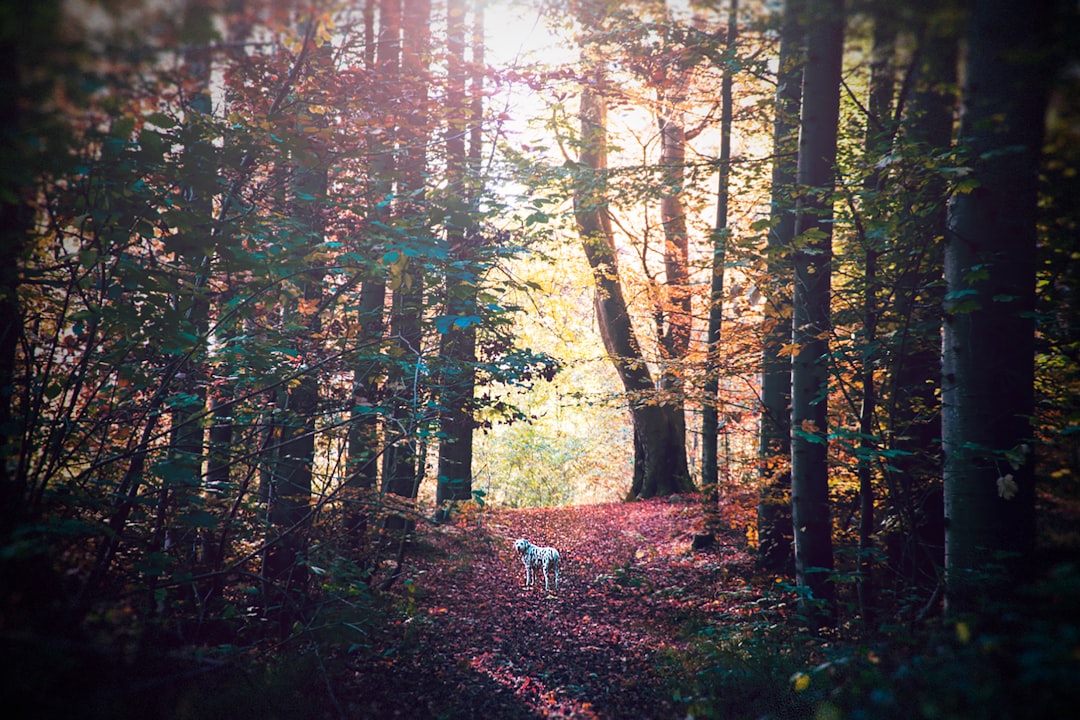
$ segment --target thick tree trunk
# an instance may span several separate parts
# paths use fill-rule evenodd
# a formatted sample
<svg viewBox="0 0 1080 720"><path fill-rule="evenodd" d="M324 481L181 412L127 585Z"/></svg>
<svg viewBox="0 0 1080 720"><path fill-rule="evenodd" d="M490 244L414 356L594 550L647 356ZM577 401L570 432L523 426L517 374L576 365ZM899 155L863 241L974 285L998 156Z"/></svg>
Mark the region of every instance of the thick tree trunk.
<svg viewBox="0 0 1080 720"><path fill-rule="evenodd" d="M598 76L597 82L583 88L581 98L582 149L579 172L588 173L579 179L574 195L575 214L584 250L594 276L596 316L605 348L617 371L627 392L634 431L635 458L633 482L626 498L651 497L693 490L686 459L685 429L681 416L669 406L649 401L655 393L654 381L642 355L618 277L618 266L611 224L604 195L603 174L606 170L606 105L594 88L603 78Z"/></svg>
<svg viewBox="0 0 1080 720"><path fill-rule="evenodd" d="M23 311L19 302L20 256L29 239L34 217L32 205L24 201L34 180L31 163L15 162L0 169L0 190L7 199L0 204L0 542L5 548L26 507L27 490L20 448L22 442L21 421L17 420L13 407L16 400L16 357L23 330ZM31 145L24 141L30 132L22 100L22 69L26 66L20 52L26 49L11 43L2 43L0 47L0 86L7 90L0 99L0 130L18 152ZM4 559L0 564L0 581L9 563Z"/></svg>
<svg viewBox="0 0 1080 720"><path fill-rule="evenodd" d="M808 0L809 24L807 39L807 62L803 76L803 96L797 177L800 195L797 212L794 262L793 325L792 342L796 349L792 367L792 451L791 455L792 499L797 583L809 591L800 598L813 626L831 622L834 609L832 530L828 480L828 425L829 353L831 277L832 197L836 154L844 19L843 0Z"/></svg>
<svg viewBox="0 0 1080 720"><path fill-rule="evenodd" d="M771 182L770 232L768 236L766 274L762 284L764 307L761 384L761 414L759 440L759 476L766 481L759 504L757 521L759 558L764 568L772 572L792 573L794 566L790 509L790 421L791 358L779 351L791 340L791 290L793 279L790 261L784 256L794 235L795 216L792 198L796 175L798 144L798 119L801 105L803 28L801 22L803 0L787 0L784 6L779 54L773 135L773 164Z"/></svg>
<svg viewBox="0 0 1080 720"><path fill-rule="evenodd" d="M969 21L967 69L959 144L971 165L978 188L955 196L950 207L945 252L946 297L943 347L942 438L945 455L945 488L947 608L952 612L975 609L979 597L998 597L1023 578L1034 542L1034 471L1031 418L1033 410L1037 180L1048 95L1051 2L1017 3L1007 0L975 0Z"/></svg>

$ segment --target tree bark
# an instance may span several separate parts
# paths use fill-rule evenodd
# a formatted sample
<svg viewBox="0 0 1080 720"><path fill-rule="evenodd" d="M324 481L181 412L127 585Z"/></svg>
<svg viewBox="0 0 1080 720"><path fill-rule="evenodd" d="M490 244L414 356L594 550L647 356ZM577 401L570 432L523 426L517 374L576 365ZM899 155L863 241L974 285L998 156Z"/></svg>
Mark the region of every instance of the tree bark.
<svg viewBox="0 0 1080 720"><path fill-rule="evenodd" d="M718 442L720 429L719 417L720 403L718 366L720 357L725 267L729 235L728 216L732 126L733 120L733 69L726 68L721 85L721 136L716 214L712 240L713 248L706 338L707 378L705 385L702 412L702 486L706 493L712 493L706 504L712 508L718 496L720 475ZM730 0L726 41L728 53L734 52L738 29L738 0Z"/></svg>
<svg viewBox="0 0 1080 720"><path fill-rule="evenodd" d="M791 447L792 499L797 583L808 591L799 597L813 627L832 623L834 612L832 533L828 479L828 412L831 273L832 199L837 141L844 17L843 0L808 0L807 64L804 69L797 177L800 196L797 207L794 261L793 323L792 342L796 349L792 367L792 432Z"/></svg>
<svg viewBox="0 0 1080 720"><path fill-rule="evenodd" d="M380 356L386 325L384 314L387 291L385 268L373 262L362 281L360 294L358 348L353 364L353 399L348 436L348 476L346 497L351 506L346 515L346 526L354 535L366 522L363 493L378 483L381 448L379 404L383 401L382 375L384 359ZM389 94L396 87L400 78L401 32L401 0L366 0L364 11L366 47L365 61ZM396 168L394 147L395 135L392 122L381 116L380 132L371 134L369 141L374 149L371 164L371 222L376 227L388 227L391 222L390 202L393 192L393 177ZM378 39L375 43L374 8L379 3ZM374 250L383 250L380 243Z"/></svg>
<svg viewBox="0 0 1080 720"><path fill-rule="evenodd" d="M448 124L446 140L449 214L447 237L451 262L447 269L445 310L447 316L468 318L476 315L477 291L483 262L476 251L481 236L476 228L470 227L475 210L476 178L471 171L476 169L480 154L479 134L474 134L466 156L466 134L482 121L482 105L467 104L466 88L467 72L465 60L466 0L447 0L448 91L447 96ZM440 339L443 368L438 474L436 494L436 517L446 519L446 503L471 500L474 419L472 412L475 388L476 326L469 321L464 328L451 323ZM482 23L482 3L474 4L474 22ZM481 97L475 85L483 80L476 74L472 79L474 98ZM467 277L454 277L455 268L460 267ZM481 24L474 34L483 32ZM474 64L477 50L474 44Z"/></svg>
<svg viewBox="0 0 1080 720"><path fill-rule="evenodd" d="M874 580L875 490L875 471L878 442L875 424L878 402L878 389L875 376L879 353L875 348L878 341L879 304L879 257L883 249L875 236L868 235L863 224L859 223L864 263L863 274L862 341L866 349L863 354L860 382L861 388L857 471L860 505L857 588L861 618L864 624L871 625L875 618L876 595ZM863 184L873 213L875 199L882 188L883 174L877 162L890 148L893 135L891 113L895 82L892 65L895 52L896 24L889 7L878 7L873 30L864 155L867 167L874 168L867 176Z"/></svg>
<svg viewBox="0 0 1080 720"><path fill-rule="evenodd" d="M583 88L580 103L582 146L574 195L574 210L584 250L593 273L596 316L606 351L616 368L628 397L634 433L635 462L633 480L626 499L645 498L693 490L686 459L684 426L671 406L655 403L655 385L650 371L643 358L618 277L618 265L611 223L606 204L603 178L607 167L606 104L596 89L602 85L603 75L598 70L592 81Z"/></svg>
<svg viewBox="0 0 1080 720"><path fill-rule="evenodd" d="M387 446L384 454L383 487L385 491L406 498L416 498L424 470L420 457L418 433L422 410L419 366L422 361L422 331L420 321L423 313L424 277L423 263L414 258L408 261L393 292L390 325L391 336L396 339L400 359L394 378L400 389L391 412L393 424L387 430ZM404 198L399 214L409 233L429 234L421 208L426 196L427 145L430 141L429 119L426 107L428 101L427 64L430 58L430 0L404 0L402 7L402 77L410 82L409 108L401 107L400 145L401 149L399 196Z"/></svg>
<svg viewBox="0 0 1080 720"><path fill-rule="evenodd" d="M945 456L945 485L947 610L951 613L977 609L979 596L999 598L1024 578L1034 541L1035 484L1031 419L1033 410L1037 180L1048 96L1053 3L1044 0L1021 4L1005 0L975 0L969 21L967 67L959 146L971 166L976 188L955 195L950 206L945 251L946 297L943 348L942 439Z"/></svg>
<svg viewBox="0 0 1080 720"><path fill-rule="evenodd" d="M767 240L765 277L762 283L764 303L761 385L761 416L759 432L759 476L766 481L761 492L757 515L758 557L764 568L770 572L792 573L794 569L793 542L790 512L790 424L791 358L780 350L791 341L791 290L793 279L791 263L787 254L794 236L795 218L792 196L796 178L798 143L798 123L802 94L803 0L787 0L784 5L779 50L773 133L773 161L770 198L770 228Z"/></svg>

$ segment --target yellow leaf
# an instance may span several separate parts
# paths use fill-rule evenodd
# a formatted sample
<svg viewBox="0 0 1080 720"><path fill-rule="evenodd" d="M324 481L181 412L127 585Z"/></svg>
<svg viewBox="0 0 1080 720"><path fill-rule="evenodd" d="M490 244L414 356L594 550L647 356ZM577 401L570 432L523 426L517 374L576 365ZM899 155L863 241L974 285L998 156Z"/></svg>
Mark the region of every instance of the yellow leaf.
<svg viewBox="0 0 1080 720"><path fill-rule="evenodd" d="M811 680L809 675L803 672L797 672L791 676L791 681L795 692L800 693L809 688Z"/></svg>
<svg viewBox="0 0 1080 720"><path fill-rule="evenodd" d="M963 644L967 644L971 638L971 630L968 624L964 622L958 622L955 628L957 639Z"/></svg>

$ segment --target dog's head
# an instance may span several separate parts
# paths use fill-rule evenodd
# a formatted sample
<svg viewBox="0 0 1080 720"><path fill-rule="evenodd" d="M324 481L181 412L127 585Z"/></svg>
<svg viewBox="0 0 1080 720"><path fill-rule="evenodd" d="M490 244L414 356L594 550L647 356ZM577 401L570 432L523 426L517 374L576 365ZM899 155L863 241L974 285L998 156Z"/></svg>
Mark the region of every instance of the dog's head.
<svg viewBox="0 0 1080 720"><path fill-rule="evenodd" d="M528 548L530 544L528 540L522 538L515 541L513 545L514 549L520 554L525 553Z"/></svg>

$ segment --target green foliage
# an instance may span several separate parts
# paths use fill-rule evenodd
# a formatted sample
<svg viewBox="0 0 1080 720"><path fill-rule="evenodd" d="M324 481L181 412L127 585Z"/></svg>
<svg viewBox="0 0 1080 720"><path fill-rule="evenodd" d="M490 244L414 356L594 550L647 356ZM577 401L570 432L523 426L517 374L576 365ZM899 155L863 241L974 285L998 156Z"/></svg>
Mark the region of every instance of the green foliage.
<svg viewBox="0 0 1080 720"><path fill-rule="evenodd" d="M1074 564L1057 566L1045 579L1024 589L1021 604L1002 605L989 598L980 619L963 618L912 627L890 624L862 639L850 634L809 638L777 618L785 604L766 598L731 615L723 615L704 627L690 627L691 643L685 652L670 651L662 660L672 676L672 694L696 717L752 718L765 715L826 718L939 719L976 717L985 718L1045 718L1080 702L1080 621L1080 574Z"/></svg>
<svg viewBox="0 0 1080 720"><path fill-rule="evenodd" d="M795 637L775 613L777 598L763 598L747 608L749 614L723 614L705 627L688 627L689 641L686 651L669 651L660 657L661 665L671 679L670 691L672 698L683 706L688 714L704 718L813 717L814 702L795 691L790 680L804 665L808 654L808 639Z"/></svg>

